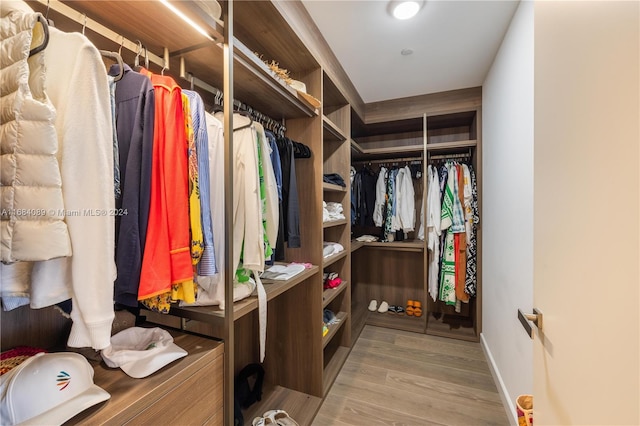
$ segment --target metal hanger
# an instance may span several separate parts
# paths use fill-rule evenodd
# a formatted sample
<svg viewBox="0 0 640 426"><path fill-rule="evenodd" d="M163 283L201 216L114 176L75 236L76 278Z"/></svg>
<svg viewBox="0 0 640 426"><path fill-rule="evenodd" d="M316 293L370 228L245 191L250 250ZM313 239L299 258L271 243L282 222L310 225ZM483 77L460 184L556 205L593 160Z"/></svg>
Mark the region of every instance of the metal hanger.
<svg viewBox="0 0 640 426"><path fill-rule="evenodd" d="M137 40L137 43L138 47L136 53L136 55L134 61L134 69L138 70L139 68L139 60L141 53L142 55L143 46L142 42L139 40Z"/></svg>

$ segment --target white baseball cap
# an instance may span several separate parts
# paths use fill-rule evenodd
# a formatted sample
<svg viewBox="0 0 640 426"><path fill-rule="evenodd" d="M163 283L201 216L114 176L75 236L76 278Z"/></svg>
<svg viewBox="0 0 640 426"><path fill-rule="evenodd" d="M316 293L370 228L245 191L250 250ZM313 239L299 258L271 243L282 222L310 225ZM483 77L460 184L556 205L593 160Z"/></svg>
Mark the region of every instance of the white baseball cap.
<svg viewBox="0 0 640 426"><path fill-rule="evenodd" d="M93 383L94 371L86 358L79 354L71 352L61 352L57 353L39 353L29 358L0 378L0 423L4 425L13 425L25 422L31 425L60 425L86 409L110 398L110 394Z"/></svg>
<svg viewBox="0 0 640 426"><path fill-rule="evenodd" d="M115 368L119 367L129 376L135 378L143 378L153 373L171 362L187 355L186 351L173 343L173 338L167 331L157 327L153 328L131 327L119 332L111 337L111 345L101 351L102 358L109 367Z"/></svg>

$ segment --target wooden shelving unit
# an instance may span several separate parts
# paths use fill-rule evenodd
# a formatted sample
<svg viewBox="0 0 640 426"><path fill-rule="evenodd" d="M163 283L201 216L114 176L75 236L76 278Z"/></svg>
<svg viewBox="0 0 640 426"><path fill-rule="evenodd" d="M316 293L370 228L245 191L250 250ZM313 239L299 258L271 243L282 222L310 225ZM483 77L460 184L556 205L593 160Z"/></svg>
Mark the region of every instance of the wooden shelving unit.
<svg viewBox="0 0 640 426"><path fill-rule="evenodd" d="M347 185L344 187L323 183L323 201L341 203L345 219L322 223L323 241L339 242L346 250L323 259L323 273L334 272L342 279L341 285L334 289L322 290L322 309L328 309L335 313L340 322L329 327L329 334L322 339L323 357L323 395L327 392L350 351L351 345L351 259L350 242L351 224L348 218L350 213L350 154L351 150L350 137L351 133L350 106L345 97L327 74L322 72L323 102L322 133L322 166L323 174L339 174Z"/></svg>
<svg viewBox="0 0 640 426"><path fill-rule="evenodd" d="M325 136L325 141L345 141L347 137L345 135L339 127L335 124L327 117L323 115L323 127L325 131L324 138Z"/></svg>
<svg viewBox="0 0 640 426"><path fill-rule="evenodd" d="M334 254L323 259L323 268L325 268L329 266L339 260L345 258L348 254L348 253L345 249L344 251Z"/></svg>
<svg viewBox="0 0 640 426"><path fill-rule="evenodd" d="M347 219L340 219L338 220L334 220L323 222L323 228L329 228L338 226L345 225L348 223Z"/></svg>
<svg viewBox="0 0 640 426"><path fill-rule="evenodd" d="M325 182L323 182L323 191L332 192L347 192L347 188L338 185Z"/></svg>
<svg viewBox="0 0 640 426"><path fill-rule="evenodd" d="M349 348L343 346L339 346L333 356L329 362L325 367L323 373L323 384L324 382L323 394L326 395L333 384L334 381L347 358L350 352Z"/></svg>
<svg viewBox="0 0 640 426"><path fill-rule="evenodd" d="M338 287L331 289L325 289L323 292L323 303L322 301L323 308L326 308L334 299L342 294L349 286L347 281L343 281Z"/></svg>
<svg viewBox="0 0 640 426"><path fill-rule="evenodd" d="M346 323L349 316L348 312L336 312L336 317L339 322L328 326L329 332L323 338L323 348L327 346L338 332Z"/></svg>
<svg viewBox="0 0 640 426"><path fill-rule="evenodd" d="M319 266L313 266L288 280L263 280L264 287L267 295L267 301L271 300L292 288L304 282L315 275L319 270ZM171 314L185 318L198 321L206 322L219 321L215 318L222 320L224 317L224 311L217 306L189 306L181 307L175 304L171 309ZM234 320L237 320L257 309L258 309L258 300L257 296L251 296L233 304L233 314Z"/></svg>

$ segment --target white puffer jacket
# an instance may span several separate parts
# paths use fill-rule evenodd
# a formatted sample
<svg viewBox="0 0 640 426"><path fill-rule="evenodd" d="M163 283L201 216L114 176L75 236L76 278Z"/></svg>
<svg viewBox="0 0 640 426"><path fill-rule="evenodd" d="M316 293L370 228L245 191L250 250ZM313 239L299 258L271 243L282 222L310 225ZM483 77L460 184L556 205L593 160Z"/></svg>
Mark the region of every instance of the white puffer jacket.
<svg viewBox="0 0 640 426"><path fill-rule="evenodd" d="M43 42L42 26L37 23L38 14L26 10L13 2L3 2L0 14L0 65L2 69L0 84L1 93L0 138L1 155L0 164L0 260L5 263L20 261L38 261L71 256L71 243L64 215L61 175L57 157L58 141L54 125L56 112L45 91L44 51L29 57L30 49Z"/></svg>

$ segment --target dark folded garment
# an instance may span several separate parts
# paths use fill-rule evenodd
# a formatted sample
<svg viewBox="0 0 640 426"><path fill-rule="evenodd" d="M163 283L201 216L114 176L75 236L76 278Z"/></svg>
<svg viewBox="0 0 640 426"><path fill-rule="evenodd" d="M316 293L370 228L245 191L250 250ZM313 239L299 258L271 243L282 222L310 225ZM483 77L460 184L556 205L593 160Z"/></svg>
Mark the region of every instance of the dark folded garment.
<svg viewBox="0 0 640 426"><path fill-rule="evenodd" d="M335 173L330 173L332 174L324 174L323 177L323 182L334 184L344 187L346 187L345 181L343 179L339 174Z"/></svg>

